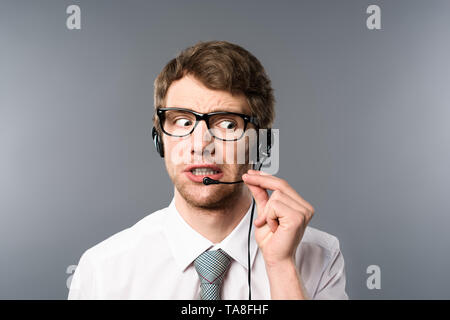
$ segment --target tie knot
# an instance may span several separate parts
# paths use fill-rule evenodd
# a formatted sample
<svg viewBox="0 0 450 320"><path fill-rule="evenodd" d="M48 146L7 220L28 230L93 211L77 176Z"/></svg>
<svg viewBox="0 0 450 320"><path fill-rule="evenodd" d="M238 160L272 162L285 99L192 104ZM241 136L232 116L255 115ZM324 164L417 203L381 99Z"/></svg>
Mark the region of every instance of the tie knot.
<svg viewBox="0 0 450 320"><path fill-rule="evenodd" d="M202 254L195 259L194 264L196 270L199 276L201 283L201 291L200 295L203 300L216 300L220 299L220 291L225 274L229 267L231 262L231 257L227 253L220 249L216 250L204 251Z"/></svg>

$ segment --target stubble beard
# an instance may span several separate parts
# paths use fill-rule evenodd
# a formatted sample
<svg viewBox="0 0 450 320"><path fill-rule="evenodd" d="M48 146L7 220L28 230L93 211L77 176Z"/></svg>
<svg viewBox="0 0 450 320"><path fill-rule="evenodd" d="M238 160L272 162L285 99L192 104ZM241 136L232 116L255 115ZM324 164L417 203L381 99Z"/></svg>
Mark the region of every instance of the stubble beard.
<svg viewBox="0 0 450 320"><path fill-rule="evenodd" d="M170 177L180 195L182 196L189 206L197 208L211 210L218 209L222 209L229 206L236 201L238 201L243 194L243 190L244 186L243 183L229 184L231 185L217 184L208 186L204 185L193 187L189 184L185 183L180 179L176 179L175 177ZM209 192L208 196L204 197L195 192L199 188L212 188L216 189L216 192ZM246 166L241 166L238 175L233 181L242 180L242 175L247 172Z"/></svg>

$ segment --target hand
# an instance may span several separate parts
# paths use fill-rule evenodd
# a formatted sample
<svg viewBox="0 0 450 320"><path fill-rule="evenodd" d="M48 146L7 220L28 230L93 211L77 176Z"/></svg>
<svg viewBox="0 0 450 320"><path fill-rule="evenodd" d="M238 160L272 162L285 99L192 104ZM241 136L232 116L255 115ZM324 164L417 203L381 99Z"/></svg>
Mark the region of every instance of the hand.
<svg viewBox="0 0 450 320"><path fill-rule="evenodd" d="M255 236L258 245L262 251L266 265L270 267L294 262L295 252L302 238L307 225L311 219L315 211L312 205L307 202L284 180L266 173L254 170L249 170L248 173L243 175L243 180L253 195L257 208L257 217L254 223L256 227ZM273 190L270 199L266 189Z"/></svg>

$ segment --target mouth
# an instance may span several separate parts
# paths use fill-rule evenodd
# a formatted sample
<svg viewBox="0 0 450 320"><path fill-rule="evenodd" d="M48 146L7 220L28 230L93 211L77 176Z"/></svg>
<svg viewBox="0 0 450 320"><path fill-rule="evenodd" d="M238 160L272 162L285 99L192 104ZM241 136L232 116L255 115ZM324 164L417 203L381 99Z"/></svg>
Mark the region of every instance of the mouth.
<svg viewBox="0 0 450 320"><path fill-rule="evenodd" d="M195 168L190 171L193 175L198 176L204 176L216 174L220 173L221 172L217 170L213 170L208 168Z"/></svg>
<svg viewBox="0 0 450 320"><path fill-rule="evenodd" d="M223 174L223 173L220 168L214 165L208 164L199 164L201 165L196 165L188 166L184 172L184 173L191 181L199 183L202 183L204 177L208 177L215 180L222 178Z"/></svg>

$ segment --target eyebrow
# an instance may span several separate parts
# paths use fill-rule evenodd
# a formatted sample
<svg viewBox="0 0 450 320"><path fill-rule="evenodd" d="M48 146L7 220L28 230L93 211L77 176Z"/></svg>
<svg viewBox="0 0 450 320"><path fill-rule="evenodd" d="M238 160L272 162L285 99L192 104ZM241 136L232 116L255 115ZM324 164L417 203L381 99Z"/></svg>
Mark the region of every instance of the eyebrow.
<svg viewBox="0 0 450 320"><path fill-rule="evenodd" d="M231 110L225 110L224 107L220 106L215 106L207 113L218 112L230 112L241 113L245 113L240 107L240 110L235 110L234 108ZM192 108L187 106L177 105L166 106L168 107L173 107L187 109L196 112L200 112ZM232 105L237 107L239 107L236 105Z"/></svg>

